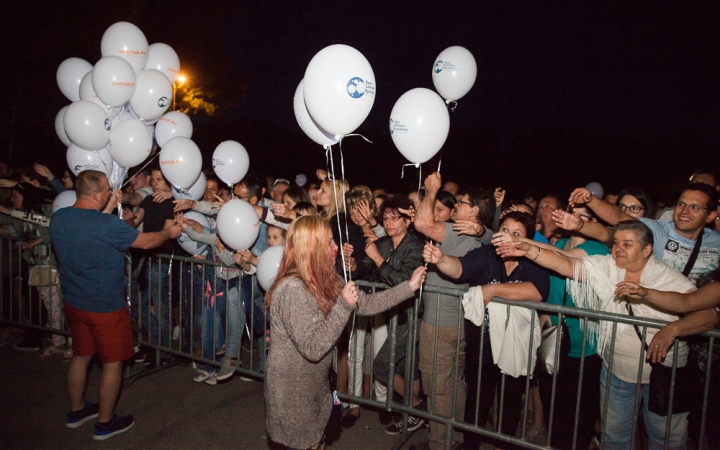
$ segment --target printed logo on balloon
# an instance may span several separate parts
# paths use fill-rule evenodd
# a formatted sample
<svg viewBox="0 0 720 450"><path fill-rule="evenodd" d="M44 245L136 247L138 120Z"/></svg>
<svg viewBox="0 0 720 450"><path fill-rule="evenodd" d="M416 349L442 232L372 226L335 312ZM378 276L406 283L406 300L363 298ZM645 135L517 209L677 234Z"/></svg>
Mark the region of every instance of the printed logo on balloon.
<svg viewBox="0 0 720 450"><path fill-rule="evenodd" d="M439 60L438 60L435 65L434 71L435 73L439 73L443 70L444 66L444 65L443 61Z"/></svg>

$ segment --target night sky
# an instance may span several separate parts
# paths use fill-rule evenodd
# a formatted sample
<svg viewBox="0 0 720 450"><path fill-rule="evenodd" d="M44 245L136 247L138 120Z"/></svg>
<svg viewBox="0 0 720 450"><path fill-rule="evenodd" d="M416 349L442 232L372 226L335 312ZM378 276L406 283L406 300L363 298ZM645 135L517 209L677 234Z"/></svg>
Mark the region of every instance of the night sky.
<svg viewBox="0 0 720 450"><path fill-rule="evenodd" d="M6 7L1 31L5 58L0 79L4 106L0 116L0 157L18 165L40 160L62 170L65 149L52 128L56 112L68 102L56 86L55 71L62 60L76 55L94 64L100 56L100 40L106 28L121 19L139 25L151 43L164 42L175 48L190 82L203 87L220 107L217 116L194 116L194 140L199 144L208 167L214 146L229 138L243 143L251 155L251 171L290 178L326 165L324 151L299 130L291 107L294 91L314 53L331 44L348 44L363 53L373 68L377 83L376 100L368 118L357 130L373 142L351 137L343 142L346 174L351 183L405 189L417 182L417 171L410 170L400 179L401 166L405 161L393 145L386 125L392 106L403 93L418 86L433 89L431 71L437 55L448 46L461 45L471 50L479 66L476 84L452 112L450 134L442 152L443 177L486 187L505 186L515 195L528 188L562 193L593 180L613 189L636 185L665 200L696 167L708 167L719 174L720 76L719 2L666 3L548 2L435 2L422 7L418 2L248 2L250 6L214 2L192 3L130 0L123 2L26 2ZM423 174L438 167L436 158L423 166Z"/></svg>

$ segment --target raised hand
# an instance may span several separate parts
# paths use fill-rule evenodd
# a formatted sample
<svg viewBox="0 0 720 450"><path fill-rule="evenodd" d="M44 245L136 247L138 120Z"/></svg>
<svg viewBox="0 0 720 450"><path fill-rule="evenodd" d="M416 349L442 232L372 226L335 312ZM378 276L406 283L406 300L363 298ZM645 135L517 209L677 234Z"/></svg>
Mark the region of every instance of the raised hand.
<svg viewBox="0 0 720 450"><path fill-rule="evenodd" d="M496 204L496 207L500 207L503 204L506 192L505 190L500 187L497 187L494 192L494 196Z"/></svg>
<svg viewBox="0 0 720 450"><path fill-rule="evenodd" d="M468 220L458 220L454 222L452 227L454 231L456 231L461 235L465 235L474 236L479 235L482 229L482 226L476 222Z"/></svg>
<svg viewBox="0 0 720 450"><path fill-rule="evenodd" d="M583 204L587 204L591 202L593 195L590 191L585 188L577 188L570 193L569 201L569 205L573 207L577 205Z"/></svg>
<svg viewBox="0 0 720 450"><path fill-rule="evenodd" d="M526 256L531 246L530 244L523 242L504 242L496 245L496 253L500 256L504 258L513 257L522 257Z"/></svg>
<svg viewBox="0 0 720 450"><path fill-rule="evenodd" d="M425 180L424 185L428 192L435 192L435 193L439 191L442 185L442 181L441 176L439 172L435 172L430 174Z"/></svg>
<svg viewBox="0 0 720 450"><path fill-rule="evenodd" d="M575 215L565 211L558 209L552 213L552 217L556 225L561 228L566 230L573 231L577 231L582 228L583 222L581 218Z"/></svg>

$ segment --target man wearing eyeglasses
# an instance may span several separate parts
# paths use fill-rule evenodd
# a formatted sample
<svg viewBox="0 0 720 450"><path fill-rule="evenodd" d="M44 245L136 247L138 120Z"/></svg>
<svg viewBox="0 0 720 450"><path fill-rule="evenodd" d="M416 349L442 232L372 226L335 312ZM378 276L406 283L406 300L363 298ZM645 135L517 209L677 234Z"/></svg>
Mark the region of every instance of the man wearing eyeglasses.
<svg viewBox="0 0 720 450"><path fill-rule="evenodd" d="M673 210L673 222L667 222L645 218L635 218L622 211L619 207L596 197L584 188L575 189L570 195L570 204L586 204L601 219L612 225L624 220L640 220L652 230L655 242L654 249L655 256L682 273L693 251L697 239L702 234L702 240L698 255L688 277L695 284L699 277L718 268L720 253L720 236L718 232L705 227L706 224L713 222L717 215L718 192L710 185L694 181L684 188ZM607 242L606 229L600 226L583 227L582 233L601 242Z"/></svg>
<svg viewBox="0 0 720 450"><path fill-rule="evenodd" d="M290 185L290 181L286 179L281 178L277 178L270 187L270 195L275 203L283 203L283 196L285 192L289 189Z"/></svg>
<svg viewBox="0 0 720 450"><path fill-rule="evenodd" d="M420 368L425 395L432 395L433 413L448 417L452 417L453 392L456 392L455 418L461 422L464 418L464 408L466 399L465 388L461 385L455 387L455 380L459 380L464 371L466 342L463 321L458 318L463 315L461 300L454 296L424 293L423 297L424 313L420 329ZM414 222L416 230L435 242L446 254L459 257L476 248L490 243L492 232L487 228L494 217L495 202L491 192L474 189L459 197L452 215L453 223L435 221L433 215L437 195L442 183L440 173L433 173L425 179L426 194L420 203ZM444 449L445 428L443 424L431 421L427 443L413 444L412 449ZM425 284L466 290L469 285L458 283L443 276L432 265ZM461 432L454 431L452 441L458 443L461 439ZM457 367L455 363L457 357L456 348L460 350ZM437 329L438 343L435 347L435 335Z"/></svg>

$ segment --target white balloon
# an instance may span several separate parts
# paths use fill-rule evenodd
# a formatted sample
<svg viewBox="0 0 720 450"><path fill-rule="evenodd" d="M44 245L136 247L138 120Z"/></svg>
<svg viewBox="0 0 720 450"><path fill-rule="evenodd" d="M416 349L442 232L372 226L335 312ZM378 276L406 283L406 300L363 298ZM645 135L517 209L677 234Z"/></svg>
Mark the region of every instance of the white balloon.
<svg viewBox="0 0 720 450"><path fill-rule="evenodd" d="M604 190L601 184L597 182L590 182L584 187L590 192L597 197L601 199L604 197Z"/></svg>
<svg viewBox="0 0 720 450"><path fill-rule="evenodd" d="M179 136L189 138L191 138L193 133L193 126L189 117L183 113L178 111L172 111L163 115L157 122L155 130L155 136L158 146L162 148L169 139Z"/></svg>
<svg viewBox="0 0 720 450"><path fill-rule="evenodd" d="M468 93L474 84L477 74L477 65L474 57L466 48L459 46L452 46L442 51L436 59L432 72L432 79L436 89L440 95L448 101L456 101Z"/></svg>
<svg viewBox="0 0 720 450"><path fill-rule="evenodd" d="M234 185L243 179L247 173L249 168L249 157L245 148L240 143L230 140L225 141L218 145L213 154L212 161L213 168L217 176L224 182L229 185Z"/></svg>
<svg viewBox="0 0 720 450"><path fill-rule="evenodd" d="M177 241L184 250L191 255L195 256L204 252L208 245L203 243L192 240L184 231L177 239ZM207 228L211 228L208 220L206 216L200 213L194 211L184 212L184 218L194 220Z"/></svg>
<svg viewBox="0 0 720 450"><path fill-rule="evenodd" d="M160 118L170 106L172 99L172 85L166 76L154 69L146 69L137 74L137 85L134 93L130 100L130 105L135 113L142 119L146 120Z"/></svg>
<svg viewBox="0 0 720 450"><path fill-rule="evenodd" d="M103 172L109 177L112 172L113 166L113 159L108 150L104 148L97 151L87 151L73 144L68 147L66 154L66 159L68 166L75 176L85 170L95 170Z"/></svg>
<svg viewBox="0 0 720 450"><path fill-rule="evenodd" d="M107 114L101 107L94 103L89 101L80 100L69 105L64 115L63 122L66 133L71 142L80 147L86 150L99 150L107 145L110 135L110 119Z"/></svg>
<svg viewBox="0 0 720 450"><path fill-rule="evenodd" d="M298 186L302 187L307 183L307 179L306 175L301 173L301 174L296 175L295 182Z"/></svg>
<svg viewBox="0 0 720 450"><path fill-rule="evenodd" d="M198 147L193 141L188 138L182 137L176 137L169 140L165 145L160 152L159 159L161 170L167 180L176 187L181 189L191 187L196 181L202 168L202 156Z"/></svg>
<svg viewBox="0 0 720 450"><path fill-rule="evenodd" d="M396 102L392 110L390 120L390 131L393 142L400 152L410 161L417 164L426 162L436 154L445 142L449 132L450 119L445 102L434 91L423 88L416 88L405 93Z"/></svg>
<svg viewBox="0 0 720 450"><path fill-rule="evenodd" d="M147 65L149 47L147 39L141 30L133 24L128 22L117 22L109 27L103 35L101 42L101 52L102 56L117 56L122 58L128 62L132 67L135 73L139 73Z"/></svg>
<svg viewBox="0 0 720 450"><path fill-rule="evenodd" d="M333 145L339 141L334 136L321 129L318 125L312 118L309 113L306 106L303 94L303 81L301 80L295 92L293 103L294 111L297 122L307 136L320 145Z"/></svg>
<svg viewBox="0 0 720 450"><path fill-rule="evenodd" d="M349 46L337 44L326 47L315 55L307 67L303 83L303 93L307 109L311 116L323 130L334 135L344 136L352 132L363 123L372 108L376 93L376 85L374 73L367 59L357 50Z"/></svg>
<svg viewBox="0 0 720 450"><path fill-rule="evenodd" d="M274 282L277 275L284 252L285 246L273 246L265 250L258 259L257 268L257 280L260 286L267 292Z"/></svg>
<svg viewBox="0 0 720 450"><path fill-rule="evenodd" d="M92 83L92 70L86 74L81 81L79 91L81 100L91 101L96 104L105 110L110 115L109 107L98 98L93 88Z"/></svg>
<svg viewBox="0 0 720 450"><path fill-rule="evenodd" d="M119 123L112 129L110 137L110 152L114 159L121 167L128 168L134 167L140 164L147 159L152 150L152 137L148 132L147 127L141 121L134 119L127 119Z"/></svg>
<svg viewBox="0 0 720 450"><path fill-rule="evenodd" d="M77 199L75 190L67 190L57 195L53 201L52 212L53 215L60 209L73 206Z"/></svg>
<svg viewBox="0 0 720 450"><path fill-rule="evenodd" d="M136 87L136 75L131 65L125 60L117 56L105 56L96 63L92 71L92 86L97 96L102 103L114 107L119 107L126 103L134 94Z"/></svg>
<svg viewBox="0 0 720 450"><path fill-rule="evenodd" d="M260 226L260 222L256 212L251 205L243 200L237 199L233 199L224 204L218 213L216 220L216 226L218 234L224 243L229 247L237 251L249 249L258 237Z"/></svg>
<svg viewBox="0 0 720 450"><path fill-rule="evenodd" d="M149 46L149 57L145 69L154 69L160 71L168 78L171 83L175 83L180 73L180 61L178 55L172 47L163 43L155 43Z"/></svg>
<svg viewBox="0 0 720 450"><path fill-rule="evenodd" d="M182 199L201 200L206 190L206 178L202 170L194 184L190 187L186 189L179 189L171 185L172 194L174 199L178 200Z"/></svg>
<svg viewBox="0 0 720 450"><path fill-rule="evenodd" d="M55 130L58 137L65 146L68 146L72 144L66 133L63 120L64 120L65 111L67 110L68 106L64 106L57 114L55 120Z"/></svg>
<svg viewBox="0 0 720 450"><path fill-rule="evenodd" d="M134 118L140 120L147 125L152 125L158 122L161 116L155 117L156 118L145 119L141 118L133 109L129 102L127 102L125 107L127 112Z"/></svg>
<svg viewBox="0 0 720 450"><path fill-rule="evenodd" d="M79 92L79 87L82 79L93 67L90 63L80 58L73 57L65 60L58 67L56 74L56 81L62 93L71 101L76 101L80 99Z"/></svg>

